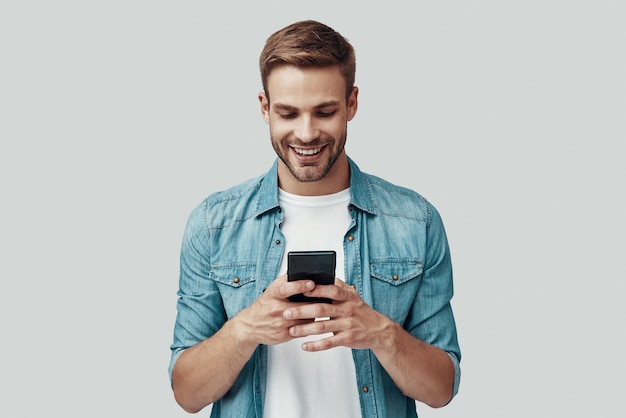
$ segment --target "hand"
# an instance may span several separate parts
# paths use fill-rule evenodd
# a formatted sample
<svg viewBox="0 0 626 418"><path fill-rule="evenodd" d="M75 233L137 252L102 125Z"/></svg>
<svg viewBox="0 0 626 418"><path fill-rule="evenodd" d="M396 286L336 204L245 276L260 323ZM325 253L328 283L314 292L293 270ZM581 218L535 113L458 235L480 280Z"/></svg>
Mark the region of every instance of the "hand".
<svg viewBox="0 0 626 418"><path fill-rule="evenodd" d="M335 279L335 284L318 286L304 295L308 296L329 298L333 300L333 304L319 303L313 303L293 305L284 310L283 317L288 320L303 322L293 324L288 330L291 337L303 337L333 332L332 336L304 343L301 347L307 351L320 351L339 346L360 349L374 349L378 346L384 345L386 332L395 325L389 318L373 309L363 301L356 290L339 279ZM312 322L306 318L329 318L331 319Z"/></svg>
<svg viewBox="0 0 626 418"><path fill-rule="evenodd" d="M290 307L301 305L288 300L289 296L310 291L315 288L315 283L311 280L288 282L286 274L279 277L248 307L240 312L235 318L245 327L240 331L256 344L274 345L288 341L294 338L288 330L295 325L306 324L314 321L314 317L307 318L301 317L294 319L290 319L284 316L283 312Z"/></svg>

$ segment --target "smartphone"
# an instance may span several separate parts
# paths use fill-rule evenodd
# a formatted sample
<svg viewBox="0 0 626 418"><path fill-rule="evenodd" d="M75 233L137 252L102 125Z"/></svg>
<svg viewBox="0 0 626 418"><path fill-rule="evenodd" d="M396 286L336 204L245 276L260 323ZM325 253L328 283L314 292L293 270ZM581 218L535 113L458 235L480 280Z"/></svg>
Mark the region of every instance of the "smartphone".
<svg viewBox="0 0 626 418"><path fill-rule="evenodd" d="M288 253L288 281L293 281L307 279L311 279L317 284L324 285L333 284L335 279L336 256L336 252L331 250L315 251L293 251ZM327 298L309 297L300 294L289 297L289 300L296 302L303 302L332 303L332 300Z"/></svg>

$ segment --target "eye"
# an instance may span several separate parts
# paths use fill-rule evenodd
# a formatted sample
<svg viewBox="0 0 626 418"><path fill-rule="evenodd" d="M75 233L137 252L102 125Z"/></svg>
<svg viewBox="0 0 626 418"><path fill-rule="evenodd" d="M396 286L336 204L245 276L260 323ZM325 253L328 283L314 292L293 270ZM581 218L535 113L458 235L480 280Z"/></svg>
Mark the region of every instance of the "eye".
<svg viewBox="0 0 626 418"><path fill-rule="evenodd" d="M279 117L282 119L294 119L296 116L296 114L294 113L279 113Z"/></svg>
<svg viewBox="0 0 626 418"><path fill-rule="evenodd" d="M335 113L335 111L325 112L320 112L322 111L318 112L318 116L321 118L328 118L332 117Z"/></svg>

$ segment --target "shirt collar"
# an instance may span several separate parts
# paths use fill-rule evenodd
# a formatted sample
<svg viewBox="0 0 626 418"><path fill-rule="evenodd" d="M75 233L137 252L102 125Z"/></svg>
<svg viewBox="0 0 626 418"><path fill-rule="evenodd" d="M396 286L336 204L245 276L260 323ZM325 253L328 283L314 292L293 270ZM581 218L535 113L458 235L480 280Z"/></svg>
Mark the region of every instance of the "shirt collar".
<svg viewBox="0 0 626 418"><path fill-rule="evenodd" d="M348 157L350 168L350 177L351 205L371 214L377 214L377 208L373 196L374 196L368 176L361 171L353 160Z"/></svg>
<svg viewBox="0 0 626 418"><path fill-rule="evenodd" d="M370 182L368 180L367 175L363 173L352 159L348 157L350 172L350 191L351 195L350 204L366 212L373 214L377 214L377 208L374 200ZM276 159L268 172L261 178L259 188L259 196L255 213L258 216L266 212L279 207L278 192L278 159Z"/></svg>

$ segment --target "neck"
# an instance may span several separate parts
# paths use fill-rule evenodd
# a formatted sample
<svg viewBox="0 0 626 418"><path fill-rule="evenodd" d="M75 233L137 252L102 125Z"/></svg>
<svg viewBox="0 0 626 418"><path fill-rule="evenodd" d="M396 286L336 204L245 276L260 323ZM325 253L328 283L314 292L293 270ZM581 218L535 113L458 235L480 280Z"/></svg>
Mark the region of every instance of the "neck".
<svg viewBox="0 0 626 418"><path fill-rule="evenodd" d="M278 174L278 179L279 187L286 192L298 195L309 196L326 195L339 192L348 188L350 180L350 171L347 157L344 152L337 160L331 169L325 177L318 181L312 182L302 182L296 179L285 165L279 159Z"/></svg>

